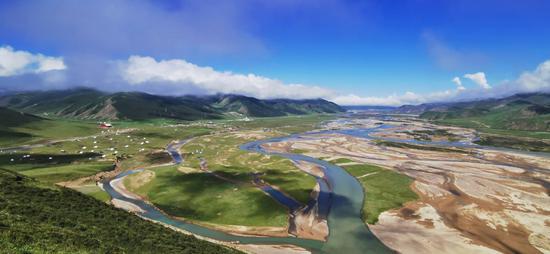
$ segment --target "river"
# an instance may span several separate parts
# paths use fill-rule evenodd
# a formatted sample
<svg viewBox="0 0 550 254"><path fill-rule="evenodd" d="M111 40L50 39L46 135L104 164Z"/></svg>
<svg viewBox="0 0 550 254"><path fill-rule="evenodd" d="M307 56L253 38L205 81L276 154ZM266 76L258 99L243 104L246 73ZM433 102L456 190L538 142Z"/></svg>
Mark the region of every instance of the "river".
<svg viewBox="0 0 550 254"><path fill-rule="evenodd" d="M141 200L124 196L111 186L111 181L142 171L142 170L125 171L102 185L106 192L113 198L122 200L133 204L145 211L137 214L145 218L179 228L197 235L221 241L237 242L243 244L290 244L305 248L315 253L347 253L351 254L374 253L391 253L392 251L376 238L361 219L361 213L364 196L362 187L358 181L343 169L328 162L300 154L280 153L267 151L262 148L262 144L283 141L288 139L301 138L301 135L293 135L286 137L282 137L256 141L245 144L239 148L247 151L280 156L296 161L306 161L320 166L324 170L326 182L318 179L321 189L318 200L320 215L327 218L330 232L326 242L292 237L258 237L236 236L173 218L165 214L156 207ZM168 145L167 150L173 156L175 163L181 163L183 159L177 151L184 141ZM270 189L269 193L273 198L278 199L279 195ZM378 128L374 128L370 131L374 131Z"/></svg>
<svg viewBox="0 0 550 254"><path fill-rule="evenodd" d="M393 127L389 125L381 125L373 128L359 128L313 132L255 141L239 146L242 150L270 155L278 155L294 161L304 161L318 165L324 170L325 179L316 178L322 190L317 201L321 217L327 218L330 232L326 242L290 237L257 237L237 236L175 219L163 213L157 208L141 200L125 197L111 187L111 182L104 183L104 188L112 197L132 203L146 212L138 214L143 217L179 228L197 235L221 241L237 242L244 244L290 244L305 248L315 253L347 253L351 254L368 253L391 253L392 251L376 238L361 219L361 212L364 199L364 193L361 184L343 169L328 162L300 154L283 153L267 151L262 147L263 143L280 142L293 139L301 139L313 134L319 135L337 133L368 139L381 139L390 141L447 147L456 147L501 150L523 153L538 156L549 156L545 153L538 153L491 147L479 146L471 142L421 141L412 139L408 140L397 140L370 136L371 133ZM265 188L264 192L292 210L295 205L289 201L285 195L272 188ZM168 151L172 156L175 163L181 163L183 159L177 150L186 142L183 141L167 146ZM116 179L141 171L136 169L135 171L126 171L115 177Z"/></svg>

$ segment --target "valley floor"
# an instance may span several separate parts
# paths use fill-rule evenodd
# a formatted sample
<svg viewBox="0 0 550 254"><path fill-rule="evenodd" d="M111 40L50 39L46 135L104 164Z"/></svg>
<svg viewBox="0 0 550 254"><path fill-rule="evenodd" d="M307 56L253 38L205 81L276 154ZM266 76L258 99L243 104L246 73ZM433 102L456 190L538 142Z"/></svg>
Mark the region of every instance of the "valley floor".
<svg viewBox="0 0 550 254"><path fill-rule="evenodd" d="M58 141L0 151L0 167L37 179L42 183L65 186L138 215L143 212L143 208L121 199L110 199L102 185L120 173L135 169L141 171L110 182L113 187L126 196L144 201L156 207L169 217L235 235L281 237L295 236L324 242L331 235L326 216L317 204L322 194L320 184L330 182L326 175L327 171L316 164L241 150L238 146L249 142L317 130L306 134L263 144L262 149L271 152L302 154L340 166L360 183L365 193L361 218L385 245L401 253L550 253L550 189L550 155L481 147L472 143L478 134L468 128L439 126L412 118L353 118L334 120L325 116L302 117L268 118L246 121L193 122L185 124L163 123L125 123L118 129L94 133L78 138L64 137ZM267 245L224 243L250 253L305 253L306 249L287 244ZM188 140L177 148L184 159L181 164L174 165L166 146L176 140Z"/></svg>

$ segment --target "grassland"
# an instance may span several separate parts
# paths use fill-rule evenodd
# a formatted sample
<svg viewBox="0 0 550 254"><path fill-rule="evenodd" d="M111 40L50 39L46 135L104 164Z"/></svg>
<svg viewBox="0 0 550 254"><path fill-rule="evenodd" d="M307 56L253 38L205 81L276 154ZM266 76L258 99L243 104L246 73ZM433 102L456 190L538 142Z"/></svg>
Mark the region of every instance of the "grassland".
<svg viewBox="0 0 550 254"><path fill-rule="evenodd" d="M50 184L71 180L95 174L102 171L108 171L113 169L113 163L110 161L103 161L97 160L98 154L89 153L83 154L51 154L33 153L28 151L25 153L12 153L0 154L0 167L12 170Z"/></svg>
<svg viewBox="0 0 550 254"><path fill-rule="evenodd" d="M410 186L413 180L402 174L380 167L366 164L360 165L351 165L342 167L352 175L356 177L363 187L365 192L365 198L362 213L362 219L367 223L372 224L376 223L380 214L385 211L400 207L405 203L416 199L419 197L411 190Z"/></svg>
<svg viewBox="0 0 550 254"><path fill-rule="evenodd" d="M94 183L89 183L89 184L76 187L77 188L71 188L73 189L84 194L95 198L98 200L105 202L110 201L111 198L108 193L107 193Z"/></svg>
<svg viewBox="0 0 550 254"><path fill-rule="evenodd" d="M254 174L266 183L273 185L300 202L306 203L315 184L315 179L297 168L290 160L276 156L269 156L243 151L238 146L254 140L311 130L318 126L320 122L330 118L326 116L293 116L291 117L261 118L250 121L229 121L223 120L209 121L209 125L223 126L216 133L196 137L180 149L185 158L182 167L186 169L178 171L175 167L154 169L155 175L147 184L136 186L131 183L142 177L140 174L129 176L124 184L130 189L145 197L169 214L192 220L218 224L231 224L253 226L286 226L288 210L284 207L252 185ZM226 181L200 171L200 159L207 161L208 170L231 180ZM233 129L232 133L226 130Z"/></svg>
<svg viewBox="0 0 550 254"><path fill-rule="evenodd" d="M181 151L186 155L186 160L183 164L189 167L198 168L201 157L207 161L209 170L228 177L237 181L251 182L253 179L252 173L258 174L261 179L270 184L278 187L283 191L293 197L300 202L305 203L309 200L309 196L316 182L314 178L300 170L289 160L278 156L268 156L244 151L239 148L239 145L254 140L253 136L247 138L246 135L232 134L223 134L200 137L182 147ZM256 134L262 137L274 136L278 134L269 132L263 133Z"/></svg>
<svg viewBox="0 0 550 254"><path fill-rule="evenodd" d="M217 178L207 173L197 172L183 173L177 170L177 166L169 166L154 169L154 179L134 190L128 182L140 177L141 173L129 176L124 183L130 190L147 198L164 211L171 215L187 219L218 224L253 226L285 226L287 222L287 211L274 200L255 187L238 185Z"/></svg>
<svg viewBox="0 0 550 254"><path fill-rule="evenodd" d="M154 178L145 184L128 187L170 214L192 220L211 223L253 226L286 226L288 222L288 212L286 208L252 185L253 173L258 173L260 178L267 183L278 187L300 202L306 203L315 182L314 178L299 170L290 161L280 157L263 155L241 151L239 145L258 138L264 138L311 130L321 122L333 117L324 115L294 116L255 119L251 121L219 120L179 123L172 120L120 121L113 123L115 127L107 131L99 130L94 122L74 122L61 119L50 120L35 117L4 130L23 132L30 137L24 144L44 143L45 145L22 151L0 151L0 166L34 178L47 185L73 180L111 169L115 158L119 161L119 167L124 170L161 164L172 161L164 149L171 141L196 137L181 150L188 157L183 166L198 169L199 157L207 159L209 169L235 181L231 182L221 180L209 174L195 171L183 173L174 166L155 168ZM109 196L92 182L84 182L77 186L70 187L100 201L109 201ZM258 137L249 136L245 133L262 133ZM62 125L61 132L52 131ZM15 141L8 146L21 145ZM54 129L45 132L46 126ZM140 175L131 175L129 180Z"/></svg>
<svg viewBox="0 0 550 254"><path fill-rule="evenodd" d="M52 187L13 172L0 169L0 253L237 253L237 251L200 240L192 236L182 234L155 223L150 222L70 189Z"/></svg>
<svg viewBox="0 0 550 254"><path fill-rule="evenodd" d="M321 122L333 119L336 117L333 115L329 115L319 114L317 115L286 116L284 117L276 117L256 118L252 121L235 121L231 123L234 126L238 127L242 129L259 129L263 128L274 129L280 132L290 134L299 133L309 131L315 129Z"/></svg>

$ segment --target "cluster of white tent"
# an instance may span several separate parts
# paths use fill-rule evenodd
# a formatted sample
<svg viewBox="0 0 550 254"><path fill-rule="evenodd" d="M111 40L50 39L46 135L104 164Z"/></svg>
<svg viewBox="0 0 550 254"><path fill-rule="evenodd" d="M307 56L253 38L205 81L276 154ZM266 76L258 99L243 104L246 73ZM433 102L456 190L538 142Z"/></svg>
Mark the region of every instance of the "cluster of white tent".
<svg viewBox="0 0 550 254"><path fill-rule="evenodd" d="M88 150L93 153L100 150L97 149L100 149L99 142L97 139L97 135L92 137L94 139L92 149ZM143 139L137 139L138 144L141 146L146 145L144 144L148 144L151 142L145 137L141 138ZM84 152L89 149L88 148L87 146L81 146L79 150L78 149L78 154L84 154ZM107 149L112 152L114 154L118 154L117 148L115 147L111 147ZM27 155L23 155L22 159L30 158L32 156L29 154L25 154ZM130 139L130 142L134 142L134 139L129 135L125 136ZM130 144L126 144L122 147L126 148L130 148L131 146ZM81 139L75 139L71 142L82 142ZM139 153L140 152L147 150L143 147L139 149ZM64 149L63 149L58 150L62 153L68 152ZM18 151L12 150L14 151L10 151L10 154L16 153ZM101 158L106 158L106 155L102 153ZM108 139L109 141L113 141L113 137L109 137ZM49 156L47 160L53 160L53 157ZM10 161L13 162L15 161L15 158L10 158ZM3 153L5 151L0 150L0 153ZM92 160L92 157L89 157L88 160ZM120 133L116 133L117 136Z"/></svg>

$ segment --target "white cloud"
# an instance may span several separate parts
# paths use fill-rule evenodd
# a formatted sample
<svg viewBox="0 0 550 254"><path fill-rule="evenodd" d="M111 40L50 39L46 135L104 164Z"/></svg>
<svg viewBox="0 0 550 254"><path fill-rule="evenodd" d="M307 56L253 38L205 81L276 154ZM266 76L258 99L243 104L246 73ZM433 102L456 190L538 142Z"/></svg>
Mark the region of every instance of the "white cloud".
<svg viewBox="0 0 550 254"><path fill-rule="evenodd" d="M534 71L530 72L523 72L520 76L516 81L517 89L522 92L550 91L550 60L547 60L538 66Z"/></svg>
<svg viewBox="0 0 550 254"><path fill-rule="evenodd" d="M491 87L488 83L484 72L476 72L478 73L466 74L463 77L471 80L482 88L485 89L490 89Z"/></svg>
<svg viewBox="0 0 550 254"><path fill-rule="evenodd" d="M246 95L264 99L265 98L292 98L296 99L315 98L326 98L331 97L334 93L330 90L316 86L310 86L299 84L285 84L281 81L252 74L243 75L230 72L223 72L217 71L210 67L204 67L193 64L181 59L164 60L158 61L151 57L136 56L132 56L120 64L121 75L130 85L142 85L142 84L170 86L175 94L188 91L190 87L201 90L209 94L220 93L230 93Z"/></svg>
<svg viewBox="0 0 550 254"><path fill-rule="evenodd" d="M466 89L463 85L460 78L458 77L454 77L452 80L452 82L456 84L457 86L457 90L460 90L461 91Z"/></svg>
<svg viewBox="0 0 550 254"><path fill-rule="evenodd" d="M522 73L518 78L512 81L503 81L492 88L488 83L484 72L465 74L463 77L476 83L478 87L466 89L461 78L457 76L451 80L457 87L424 94L420 94L409 91L402 94L394 94L387 96L361 96L357 94L341 94L334 90L312 85L285 83L281 81L253 74L242 74L225 71L219 71L207 66L199 66L181 59L159 60L145 56L132 56L125 60L110 62L98 61L107 68L93 72L87 65L78 66L82 61L69 62L71 70L61 71L67 68L62 58L30 53L26 51L16 50L8 46L2 46L0 50L0 87L14 90L29 89L60 89L83 84L91 84L95 87L109 91L140 91L166 95L231 93L263 98L288 98L292 99L323 98L342 105L378 105L397 106L405 104L415 104L437 102L443 102L501 97L523 92L550 92L550 60L543 62L535 70ZM81 71L97 79L82 78Z"/></svg>
<svg viewBox="0 0 550 254"><path fill-rule="evenodd" d="M332 90L315 86L299 84L286 84L278 80L252 74L245 75L226 71L222 72L209 67L199 66L181 59L163 60L157 60L151 57L141 56L131 56L127 60L119 62L119 70L122 77L134 90L146 89L150 91L160 90L164 91L169 90L173 94L184 94L190 91L198 91L208 94L223 93L227 94L231 93L245 95L263 99L268 98L289 98L294 99L323 98L342 105L377 105L396 106L406 104L416 104L450 99L462 93L465 89L458 77L452 80L459 86L455 89L442 91L421 95L410 91L400 95L395 94L384 97L378 97L372 96L362 97L355 94L339 94Z"/></svg>
<svg viewBox="0 0 550 254"><path fill-rule="evenodd" d="M2 46L0 49L0 77L6 77L29 73L40 73L57 70L64 70L66 67L61 57L57 57L45 56L41 54L33 54L26 51L17 51L9 46Z"/></svg>
<svg viewBox="0 0 550 254"><path fill-rule="evenodd" d="M481 72L466 74L463 77L471 80L480 87L466 89L462 83L462 80L458 77L454 77L451 81L458 87L454 90L448 90L426 94L418 94L411 92L407 92L402 95L394 95L383 97L361 97L353 94L342 96L336 96L330 99L338 104L347 105L380 105L397 106L407 104L417 104L435 102L446 102L472 100L476 99L497 98L508 96L519 93L534 92L550 92L550 59L538 65L535 70L523 72L516 80L510 81L504 81L493 87L488 84L485 73Z"/></svg>
<svg viewBox="0 0 550 254"><path fill-rule="evenodd" d="M332 101L338 104L343 105L371 105L390 106L394 106L404 104L414 104L421 103L424 101L422 97L412 92L407 92L401 95L391 95L384 97L373 97L375 96L367 97L362 97L352 94L336 96L330 99Z"/></svg>

